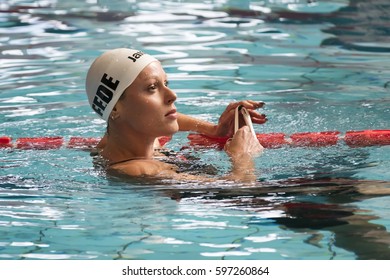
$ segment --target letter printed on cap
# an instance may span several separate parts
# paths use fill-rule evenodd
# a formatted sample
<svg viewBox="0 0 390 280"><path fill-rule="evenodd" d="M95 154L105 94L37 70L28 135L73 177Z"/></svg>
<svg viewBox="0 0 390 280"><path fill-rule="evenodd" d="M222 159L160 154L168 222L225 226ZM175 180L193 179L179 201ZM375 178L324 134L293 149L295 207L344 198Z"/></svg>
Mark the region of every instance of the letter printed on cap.
<svg viewBox="0 0 390 280"><path fill-rule="evenodd" d="M108 87L114 91L115 91L117 87L119 84L119 80L117 80L114 82L113 83L113 78L111 77L110 76L107 80L107 76L108 76L105 72L102 78L101 77L101 82Z"/></svg>

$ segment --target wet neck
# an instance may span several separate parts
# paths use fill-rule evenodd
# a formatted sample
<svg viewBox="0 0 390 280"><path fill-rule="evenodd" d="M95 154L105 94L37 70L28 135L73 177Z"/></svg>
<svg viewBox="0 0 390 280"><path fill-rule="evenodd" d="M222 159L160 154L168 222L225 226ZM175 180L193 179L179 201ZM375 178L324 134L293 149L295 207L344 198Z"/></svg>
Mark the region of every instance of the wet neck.
<svg viewBox="0 0 390 280"><path fill-rule="evenodd" d="M107 137L107 143L106 147L102 151L101 155L110 161L114 162L118 161L134 159L152 159L154 152L154 144L155 138L146 136L138 135L135 137L129 134L130 135L111 133Z"/></svg>

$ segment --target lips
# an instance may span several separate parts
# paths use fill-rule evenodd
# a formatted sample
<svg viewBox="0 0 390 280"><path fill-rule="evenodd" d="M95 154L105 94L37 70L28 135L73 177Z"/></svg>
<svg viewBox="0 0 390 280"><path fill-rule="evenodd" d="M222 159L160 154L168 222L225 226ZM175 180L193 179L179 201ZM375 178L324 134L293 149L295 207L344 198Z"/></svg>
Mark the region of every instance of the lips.
<svg viewBox="0 0 390 280"><path fill-rule="evenodd" d="M168 117L177 118L177 113L176 109L174 109L170 110L166 115L165 113L165 117Z"/></svg>

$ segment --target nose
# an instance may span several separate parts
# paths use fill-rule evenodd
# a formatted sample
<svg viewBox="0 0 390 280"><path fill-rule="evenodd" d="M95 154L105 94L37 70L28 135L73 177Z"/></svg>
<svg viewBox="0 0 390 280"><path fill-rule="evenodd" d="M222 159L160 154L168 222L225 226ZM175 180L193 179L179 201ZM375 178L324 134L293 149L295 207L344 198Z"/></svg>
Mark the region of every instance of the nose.
<svg viewBox="0 0 390 280"><path fill-rule="evenodd" d="M167 104L172 104L177 98L177 97L176 93L171 90L170 88L166 87L165 90L165 100Z"/></svg>

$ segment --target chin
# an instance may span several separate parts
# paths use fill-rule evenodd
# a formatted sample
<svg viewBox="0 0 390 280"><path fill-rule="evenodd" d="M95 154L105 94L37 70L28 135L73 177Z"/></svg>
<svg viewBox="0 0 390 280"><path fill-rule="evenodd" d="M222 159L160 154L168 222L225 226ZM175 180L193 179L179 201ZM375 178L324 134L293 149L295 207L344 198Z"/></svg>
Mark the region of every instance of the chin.
<svg viewBox="0 0 390 280"><path fill-rule="evenodd" d="M179 131L179 127L177 123L176 121L176 123L169 126L169 128L168 128L162 133L164 137L165 136L171 136Z"/></svg>
<svg viewBox="0 0 390 280"><path fill-rule="evenodd" d="M177 121L175 121L172 125L173 133L175 133L179 131L179 126Z"/></svg>
<svg viewBox="0 0 390 280"><path fill-rule="evenodd" d="M173 129L172 130L170 134L171 135L172 135L178 132L179 130L179 126L178 125Z"/></svg>

